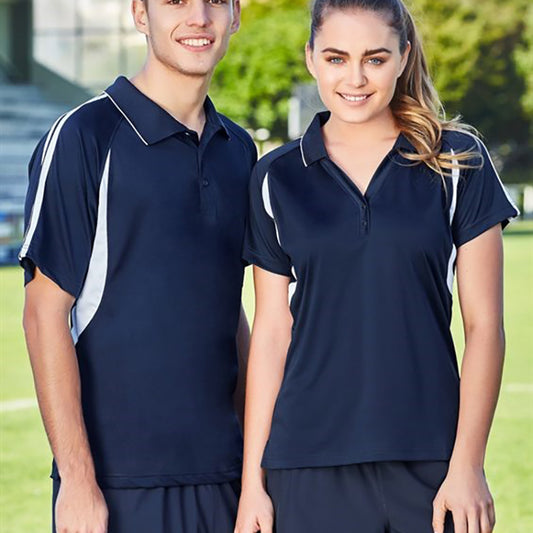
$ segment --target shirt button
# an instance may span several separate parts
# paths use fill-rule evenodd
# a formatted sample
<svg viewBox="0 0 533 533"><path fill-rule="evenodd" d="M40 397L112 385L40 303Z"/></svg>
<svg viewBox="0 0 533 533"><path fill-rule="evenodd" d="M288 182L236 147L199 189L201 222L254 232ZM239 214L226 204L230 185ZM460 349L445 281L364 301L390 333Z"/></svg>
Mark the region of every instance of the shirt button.
<svg viewBox="0 0 533 533"><path fill-rule="evenodd" d="M202 184L205 188L206 187L209 185L209 181L207 180L203 180Z"/></svg>

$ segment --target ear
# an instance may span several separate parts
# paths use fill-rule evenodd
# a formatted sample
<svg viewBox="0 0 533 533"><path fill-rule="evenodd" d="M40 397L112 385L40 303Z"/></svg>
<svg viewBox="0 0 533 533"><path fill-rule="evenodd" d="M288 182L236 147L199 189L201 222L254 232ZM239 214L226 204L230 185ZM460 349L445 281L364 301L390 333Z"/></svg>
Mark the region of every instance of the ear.
<svg viewBox="0 0 533 533"><path fill-rule="evenodd" d="M136 29L141 33L147 36L149 34L147 6L144 0L132 0L131 11Z"/></svg>
<svg viewBox="0 0 533 533"><path fill-rule="evenodd" d="M407 44L406 48L403 54L400 65L400 70L398 75L397 78L400 78L404 71L407 64L410 52L412 47L410 41L408 41Z"/></svg>
<svg viewBox="0 0 533 533"><path fill-rule="evenodd" d="M232 35L233 34L237 32L240 26L241 13L241 9L240 0L233 0L233 18L230 31Z"/></svg>
<svg viewBox="0 0 533 533"><path fill-rule="evenodd" d="M308 70L312 77L316 79L316 71L314 65L313 55L313 51L309 42L307 42L305 48L306 65Z"/></svg>

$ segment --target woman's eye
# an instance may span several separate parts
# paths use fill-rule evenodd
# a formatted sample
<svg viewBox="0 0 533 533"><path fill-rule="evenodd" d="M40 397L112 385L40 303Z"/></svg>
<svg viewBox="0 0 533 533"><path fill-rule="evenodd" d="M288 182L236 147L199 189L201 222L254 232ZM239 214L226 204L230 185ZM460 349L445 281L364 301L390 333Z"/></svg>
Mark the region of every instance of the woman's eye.
<svg viewBox="0 0 533 533"><path fill-rule="evenodd" d="M341 64L344 62L343 58L339 57L330 57L332 58L328 58L327 61L333 64Z"/></svg>
<svg viewBox="0 0 533 533"><path fill-rule="evenodd" d="M373 65L380 65L384 63L384 60L376 57L377 58L370 58L367 62Z"/></svg>

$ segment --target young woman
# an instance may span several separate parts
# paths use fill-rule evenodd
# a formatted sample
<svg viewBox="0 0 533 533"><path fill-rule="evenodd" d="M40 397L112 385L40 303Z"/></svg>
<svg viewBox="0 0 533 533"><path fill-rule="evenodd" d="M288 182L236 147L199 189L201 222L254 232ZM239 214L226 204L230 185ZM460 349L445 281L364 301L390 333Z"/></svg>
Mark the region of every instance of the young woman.
<svg viewBox="0 0 533 533"><path fill-rule="evenodd" d="M502 317L502 227L518 213L506 194L483 144L462 123L443 119L413 20L401 0L317 0L313 7L311 37L307 47L307 62L328 112L318 114L302 139L274 151L259 162L252 177L250 218L244 257L254 265L256 308L248 375L243 486L236 531L270 533L275 525L276 533L431 533L486 533L494 530L495 510L483 470L485 449L500 385L504 348ZM460 381L450 329L453 277L456 269L466 344Z"/></svg>

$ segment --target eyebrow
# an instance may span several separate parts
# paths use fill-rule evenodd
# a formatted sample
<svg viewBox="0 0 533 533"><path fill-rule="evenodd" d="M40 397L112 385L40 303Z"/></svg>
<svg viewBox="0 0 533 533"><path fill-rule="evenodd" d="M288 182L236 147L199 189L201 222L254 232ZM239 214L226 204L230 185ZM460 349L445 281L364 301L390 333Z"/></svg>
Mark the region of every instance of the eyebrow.
<svg viewBox="0 0 533 533"><path fill-rule="evenodd" d="M382 47L377 49L367 50L363 53L363 57L374 55L380 53L385 53L392 54L392 51L386 48ZM332 53L340 55L349 56L348 52L338 49L329 47L322 50L321 53Z"/></svg>

